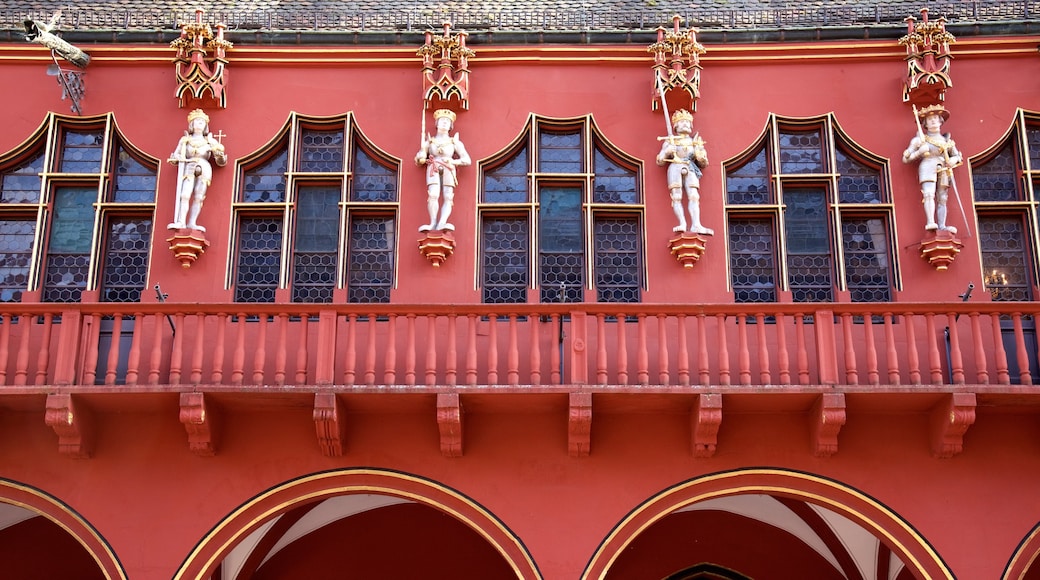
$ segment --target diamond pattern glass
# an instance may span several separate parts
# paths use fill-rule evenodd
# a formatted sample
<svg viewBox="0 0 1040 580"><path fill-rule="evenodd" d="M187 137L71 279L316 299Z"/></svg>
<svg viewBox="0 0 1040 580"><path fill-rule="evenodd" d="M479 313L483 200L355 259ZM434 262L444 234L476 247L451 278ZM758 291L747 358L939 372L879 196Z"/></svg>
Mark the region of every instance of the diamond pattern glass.
<svg viewBox="0 0 1040 580"><path fill-rule="evenodd" d="M639 248L640 232L638 220L633 218L599 218L594 223L595 253L594 273L598 302L632 303L640 302L641 275L640 271Z"/></svg>
<svg viewBox="0 0 1040 580"><path fill-rule="evenodd" d="M151 219L131 218L112 219L109 223L105 261L103 272L100 299L104 302L138 302L146 283L152 224Z"/></svg>
<svg viewBox="0 0 1040 580"><path fill-rule="evenodd" d="M393 286L394 264L394 244L396 220L391 217L374 216L370 217L355 216L350 219L350 239L348 265L348 301L352 303L389 303Z"/></svg>

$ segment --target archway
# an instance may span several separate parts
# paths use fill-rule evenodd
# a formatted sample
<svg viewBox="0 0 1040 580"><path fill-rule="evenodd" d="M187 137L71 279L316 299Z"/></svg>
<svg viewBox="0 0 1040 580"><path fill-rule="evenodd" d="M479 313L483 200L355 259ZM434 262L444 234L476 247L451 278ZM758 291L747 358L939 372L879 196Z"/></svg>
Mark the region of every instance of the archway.
<svg viewBox="0 0 1040 580"><path fill-rule="evenodd" d="M664 490L629 513L602 542L586 568L583 578L609 580L652 577L665 578L702 566L732 571L735 576L784 578L785 568L795 577L866 579L954 578L950 570L926 540L897 515L876 500L852 488L820 476L786 470L758 468L704 475ZM692 573L680 578L724 578L729 576Z"/></svg>
<svg viewBox="0 0 1040 580"><path fill-rule="evenodd" d="M360 468L317 473L286 482L252 498L222 520L200 541L173 578L178 579L240 579L273 580L304 575L310 578L339 578L345 565L364 577L413 577L436 578L479 577L513 577L524 580L540 580L540 574L529 553L516 536L486 509L457 491L418 476L385 470Z"/></svg>
<svg viewBox="0 0 1040 580"><path fill-rule="evenodd" d="M1040 580L1040 522L1023 538L1006 566L1003 580Z"/></svg>
<svg viewBox="0 0 1040 580"><path fill-rule="evenodd" d="M56 498L39 489L9 480L0 480L0 558L4 563L4 575L15 578L78 578L86 580L105 579L127 579L124 569L103 537L74 510Z"/></svg>

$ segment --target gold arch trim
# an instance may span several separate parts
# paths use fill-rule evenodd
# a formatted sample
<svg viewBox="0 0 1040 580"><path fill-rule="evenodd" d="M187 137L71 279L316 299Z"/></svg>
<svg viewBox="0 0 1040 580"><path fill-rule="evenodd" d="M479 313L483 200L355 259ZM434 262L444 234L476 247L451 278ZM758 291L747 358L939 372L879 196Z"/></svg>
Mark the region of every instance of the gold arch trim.
<svg viewBox="0 0 1040 580"><path fill-rule="evenodd" d="M797 496L822 506L838 508L837 512L853 515L860 525L891 542L916 570L927 574L928 570L909 548L882 524L838 499L794 487L774 484L744 484L687 495L693 489L734 479L753 477L785 478L822 486L867 504L883 514L901 531L915 540L918 547L922 548L934 567L942 570L943 577L952 580L956 578L928 542L906 522L881 503L850 487L818 476L792 471L768 469L749 469L726 472L697 478L668 489L647 500L617 524L596 550L582 575L582 580L592 580L591 574L598 568L602 569L597 578L602 580L625 548L648 528L670 514L689 505L720 497L753 493L774 493ZM634 530L629 529L635 521L646 518L644 522L638 524ZM610 548L614 543L621 541L616 547ZM677 495L682 497L673 499Z"/></svg>
<svg viewBox="0 0 1040 580"><path fill-rule="evenodd" d="M489 511L460 493L433 481L404 473L375 469L354 469L318 473L293 480L270 489L243 504L222 520L199 542L174 576L174 580L187 580L187 572L194 564L203 561L200 571L208 571L215 565L217 558L228 550L258 524L284 511L291 506L314 499L362 493L371 493L408 499L440 510L462 521L492 545L507 562L519 579L541 580L542 577L529 552L516 535ZM404 486L396 487L369 482L352 485L336 485L301 494L292 494L293 489L327 480L363 478L374 477L400 481L423 488L430 493L406 490ZM443 494L478 513L495 530L511 540L511 545L497 540L486 526L436 498L436 494ZM279 499L273 504L262 508L261 512L250 517L244 525L236 521L271 499ZM212 546L215 537L233 527L238 527L218 546ZM519 563L514 555L517 551L524 559ZM277 497L289 493L289 499L281 500Z"/></svg>

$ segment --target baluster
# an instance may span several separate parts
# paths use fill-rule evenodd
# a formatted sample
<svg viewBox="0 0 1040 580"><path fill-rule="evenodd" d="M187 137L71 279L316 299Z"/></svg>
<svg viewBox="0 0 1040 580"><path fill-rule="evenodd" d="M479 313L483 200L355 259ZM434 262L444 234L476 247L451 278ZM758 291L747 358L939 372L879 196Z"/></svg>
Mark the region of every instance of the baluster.
<svg viewBox="0 0 1040 580"><path fill-rule="evenodd" d="M627 328L626 321L627 315L620 313L616 315L617 335L617 380L619 385L627 385L629 381L628 364L627 339Z"/></svg>
<svg viewBox="0 0 1040 580"><path fill-rule="evenodd" d="M760 384L766 385L772 383L772 379L770 367L770 358L766 336L766 330L765 317L764 313L756 313L756 325L758 345L758 353L760 369Z"/></svg>
<svg viewBox="0 0 1040 580"><path fill-rule="evenodd" d="M877 352L874 340L873 327L873 314L868 312L863 315L863 322L866 352L866 359L868 384L873 385L879 385L880 383Z"/></svg>
<svg viewBox="0 0 1040 580"><path fill-rule="evenodd" d="M83 379L82 384L89 385L94 385L97 379L96 374L97 365L99 354L99 330L100 315L95 313L84 317L85 329L87 329L88 345L83 370ZM16 384L23 384L25 379L24 373L25 367L21 361L22 352L19 352L16 370ZM32 323L28 315L23 315L23 321L26 323ZM18 369L20 368L22 372L22 382L18 383ZM23 342L28 338L23 334ZM22 346L28 347L24 343ZM26 362L28 355L26 352Z"/></svg>
<svg viewBox="0 0 1040 580"><path fill-rule="evenodd" d="M213 357L211 382L215 384L222 384L223 376L223 372L225 365L225 353L226 335L228 323L228 313L222 312L217 314L217 333Z"/></svg>
<svg viewBox="0 0 1040 580"><path fill-rule="evenodd" d="M366 350L365 368L364 377L365 384L370 386L375 384L376 370L376 354L377 350L376 343L376 317L374 314L366 315L366 322L368 330L368 342Z"/></svg>
<svg viewBox="0 0 1040 580"><path fill-rule="evenodd" d="M162 352L164 315L160 313L156 313L153 317L153 321L154 333L151 354L150 355L148 376L147 380L149 384L154 385L159 383L161 361L162 357Z"/></svg>
<svg viewBox="0 0 1040 580"><path fill-rule="evenodd" d="M294 379L296 385L302 385L307 384L308 364L308 353L309 329L310 315L306 313L300 314L300 324L296 356L296 366Z"/></svg>
<svg viewBox="0 0 1040 580"><path fill-rule="evenodd" d="M700 312L697 316L698 348L698 367L699 383L704 386L710 385L710 369L709 364L710 358L706 335L706 315Z"/></svg>
<svg viewBox="0 0 1040 580"><path fill-rule="evenodd" d="M436 327L437 319L436 315L431 314L427 316L427 336L426 341L427 343L425 369L426 385L431 386L435 385L437 380L437 347L436 343L437 339Z"/></svg>
<svg viewBox="0 0 1040 580"><path fill-rule="evenodd" d="M738 371L739 381L741 385L751 385L750 356L747 335L747 317L744 313L737 316L738 348Z"/></svg>
<svg viewBox="0 0 1040 580"><path fill-rule="evenodd" d="M498 358L497 315L491 314L489 317L489 327L487 357L487 384L492 385L498 384Z"/></svg>
<svg viewBox="0 0 1040 580"><path fill-rule="evenodd" d="M884 336L886 351L888 374L888 385L897 385L901 384L898 356L894 335L894 315L890 312L883 313Z"/></svg>
<svg viewBox="0 0 1040 580"><path fill-rule="evenodd" d="M978 312L973 312L968 316L970 317L972 338L972 347L974 351L974 359L976 367L976 382L979 384L989 384L989 375L987 367L986 354L982 337L980 322Z"/></svg>
<svg viewBox="0 0 1040 580"><path fill-rule="evenodd" d="M808 354L805 339L804 319L805 317L804 313L799 312L795 314L796 346L796 359L800 385L808 385L810 381L810 373L808 361Z"/></svg>
<svg viewBox="0 0 1040 580"><path fill-rule="evenodd" d="M940 352L938 347L934 317L934 313L930 312L926 314L926 329L928 342L929 362L931 384L942 384L943 380L942 373Z"/></svg>
<svg viewBox="0 0 1040 580"><path fill-rule="evenodd" d="M454 386L457 384L457 315L453 313L448 316L448 343L446 348L445 367L445 381L447 385Z"/></svg>
<svg viewBox="0 0 1040 580"><path fill-rule="evenodd" d="M127 362L127 370L125 378L125 384L130 385L138 385L140 367L141 345L141 337L144 333L144 314L140 312L136 312L132 314L134 322L130 349Z"/></svg>
<svg viewBox="0 0 1040 580"><path fill-rule="evenodd" d="M1025 345L1024 334L1022 324L1022 316L1020 312L1014 312L1012 316L1015 337L1016 353L1020 378L1020 384L1024 385L1028 385L1032 384L1032 380L1029 367L1028 351Z"/></svg>
<svg viewBox="0 0 1040 580"><path fill-rule="evenodd" d="M658 340L658 356L659 378L659 384L663 385L667 385L671 384L670 373L670 365L668 348L667 347L668 343L666 323L666 316L663 314L657 314Z"/></svg>
<svg viewBox="0 0 1040 580"><path fill-rule="evenodd" d="M1006 353L1003 342L1003 332L999 314L995 313L991 315L992 331L994 342L994 354L997 377L998 384L1010 384L1010 378Z"/></svg>
<svg viewBox="0 0 1040 580"><path fill-rule="evenodd" d="M637 378L638 383L644 385L649 384L648 356L646 319L645 314L639 314L637 317Z"/></svg>
<svg viewBox="0 0 1040 580"><path fill-rule="evenodd" d="M356 378L356 346L357 348L356 335L357 315L352 313L347 316L348 323L347 330L346 351L344 355L344 368L343 381L345 385L354 385Z"/></svg>
<svg viewBox="0 0 1040 580"><path fill-rule="evenodd" d="M53 328L53 313L48 313L43 316L43 334L39 350L37 354L37 364L35 382L36 385L43 385L47 383L47 377L49 364L50 346Z"/></svg>
<svg viewBox="0 0 1040 580"><path fill-rule="evenodd" d="M287 373L287 352L288 342L287 337L289 321L289 317L288 313L282 312L277 315L277 336L273 381L275 385L281 386L285 384Z"/></svg>
<svg viewBox="0 0 1040 580"><path fill-rule="evenodd" d="M4 314L0 320L0 385L6 385L10 338L10 329L13 322L12 315Z"/></svg>
<svg viewBox="0 0 1040 580"><path fill-rule="evenodd" d="M959 345L959 339L957 327L957 318L956 314L952 312L948 314L948 326L950 355L950 362L952 379L954 384L965 384L965 379L961 349Z"/></svg>
<svg viewBox="0 0 1040 580"><path fill-rule="evenodd" d="M859 385L857 362L854 342L852 336L852 316L848 312L841 315L844 342L845 344L844 355L846 371L846 383L850 385Z"/></svg>
<svg viewBox="0 0 1040 580"><path fill-rule="evenodd" d="M519 355L517 329L517 315L512 313L508 315L508 328L507 363L507 383L510 385L519 385L519 372L518 361Z"/></svg>
<svg viewBox="0 0 1040 580"><path fill-rule="evenodd" d="M20 387L28 383L29 365L29 335L32 328L32 315L24 313L18 323L18 328L22 333L22 338L18 344L18 353L15 358L15 385ZM95 340L88 343L87 352L93 349L95 362L98 358L98 341ZM87 385L94 385L94 380L91 380Z"/></svg>
<svg viewBox="0 0 1040 580"><path fill-rule="evenodd" d="M554 337L554 348L552 348L550 353L551 381L552 384L561 384L562 378L560 368L560 354L562 338L562 333L560 330L560 319L558 314L552 314L550 317L551 331Z"/></svg>
<svg viewBox="0 0 1040 580"><path fill-rule="evenodd" d="M466 375L466 384L472 386L476 386L478 378L477 367L477 314L468 314L468 333L466 351L465 369ZM556 374L557 382L559 377Z"/></svg>
<svg viewBox="0 0 1040 580"><path fill-rule="evenodd" d="M784 313L777 313L775 316L775 327L777 334L777 349L779 381L781 385L791 385L791 380L790 365L789 354L786 341L786 322Z"/></svg>
<svg viewBox="0 0 1040 580"><path fill-rule="evenodd" d="M204 332L205 324L205 315L197 312L196 317L195 340L192 354L190 380L190 384L200 384L202 380L202 374L203 358L205 350Z"/></svg>
<svg viewBox="0 0 1040 580"><path fill-rule="evenodd" d="M678 341L678 351L677 355L678 375L679 384L686 386L690 386L690 374L689 361L688 342L686 320L686 314L677 314Z"/></svg>
<svg viewBox="0 0 1040 580"><path fill-rule="evenodd" d="M540 385L541 381L541 377L540 366L541 362L540 341L540 335L541 323L538 314L528 314L529 338L530 385Z"/></svg>
<svg viewBox="0 0 1040 580"><path fill-rule="evenodd" d="M397 314L390 314L388 318L387 343L385 351L384 378L384 384L389 385L396 384L396 324Z"/></svg>
<svg viewBox="0 0 1040 580"><path fill-rule="evenodd" d="M259 324L254 351L252 381L254 385L262 385L264 382L264 368L266 360L266 339L268 323L268 314L259 314L258 326Z"/></svg>
<svg viewBox="0 0 1040 580"><path fill-rule="evenodd" d="M231 378L231 384L236 385L241 385L244 377L244 360L245 352L244 345L246 330L246 314L240 311L237 315L237 333L233 352Z"/></svg>
<svg viewBox="0 0 1040 580"><path fill-rule="evenodd" d="M174 336L173 344L171 353L170 376L170 384L180 384L182 375L183 355L183 342L184 340L183 331ZM184 313L179 312L174 314L174 322L175 328L184 329Z"/></svg>
<svg viewBox="0 0 1040 580"><path fill-rule="evenodd" d="M116 384L118 366L122 324L123 317L122 313L114 314L112 332L110 338L110 346L106 363L106 371L104 381L106 385L112 385ZM45 325L45 336L44 347L49 343L49 324ZM41 379L38 368L38 372L37 381ZM45 317L46 323L50 320Z"/></svg>
<svg viewBox="0 0 1040 580"><path fill-rule="evenodd" d="M607 364L607 353L605 337L605 314L600 313L596 315L597 333L596 375L598 384L602 385L607 384L608 379Z"/></svg>
<svg viewBox="0 0 1040 580"><path fill-rule="evenodd" d="M725 327L726 314L716 314L717 324L718 358L719 378L720 385L731 385L727 334Z"/></svg>
<svg viewBox="0 0 1040 580"><path fill-rule="evenodd" d="M922 376L914 328L915 316L911 313L907 313L903 315L904 326L906 327L907 356L909 380L910 384L919 385L922 383Z"/></svg>
<svg viewBox="0 0 1040 580"><path fill-rule="evenodd" d="M406 341L405 364L405 384L413 387L416 383L416 372L415 368L416 362L415 329L415 321L416 317L414 313L408 313L406 316Z"/></svg>

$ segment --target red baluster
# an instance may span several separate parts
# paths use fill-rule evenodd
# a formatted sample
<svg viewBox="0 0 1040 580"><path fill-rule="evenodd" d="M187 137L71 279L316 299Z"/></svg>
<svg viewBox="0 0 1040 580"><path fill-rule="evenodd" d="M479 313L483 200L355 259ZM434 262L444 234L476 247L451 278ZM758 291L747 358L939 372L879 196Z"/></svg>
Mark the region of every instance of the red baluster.
<svg viewBox="0 0 1040 580"><path fill-rule="evenodd" d="M118 366L121 337L122 323L123 317L121 313L116 313L113 320L112 332L110 338L110 346L106 363L106 371L104 381L106 385L112 385L116 384ZM45 344L49 344L49 336L45 336ZM45 333L50 325L45 326ZM37 380L43 378L38 375Z"/></svg>
<svg viewBox="0 0 1040 580"><path fill-rule="evenodd" d="M184 322L184 314L179 312L174 314L174 327L183 331L174 335L173 344L171 352L170 375L170 384L180 384L181 380L183 360Z"/></svg>
<svg viewBox="0 0 1040 580"><path fill-rule="evenodd" d="M659 384L664 385L670 384L670 369L669 352L667 347L668 343L666 323L666 316L663 314L657 314L658 340L658 356L659 378Z"/></svg>
<svg viewBox="0 0 1040 580"><path fill-rule="evenodd" d="M487 384L492 385L498 384L498 351L497 322L497 315L493 314L489 316L488 350L487 348Z"/></svg>
<svg viewBox="0 0 1040 580"><path fill-rule="evenodd" d="M357 314L350 313L348 317L346 346L344 356L344 368L343 381L345 385L354 385L356 378L357 343L356 338Z"/></svg>
<svg viewBox="0 0 1040 580"><path fill-rule="evenodd" d="M397 357L396 352L396 323L397 315L393 314L388 316L387 343L385 353L384 376L384 384L389 385L396 384L396 361Z"/></svg>
<svg viewBox="0 0 1040 580"><path fill-rule="evenodd" d="M846 383L850 385L855 385L859 384L857 363L852 331L852 317L850 313L846 313L841 316L844 342L845 344L844 355L846 371Z"/></svg>
<svg viewBox="0 0 1040 580"><path fill-rule="evenodd" d="M300 315L299 335L297 343L295 378L295 384L300 385L307 384L308 366L309 319L310 317L307 313Z"/></svg>
<svg viewBox="0 0 1040 580"><path fill-rule="evenodd" d="M799 312L795 314L796 345L796 352L797 368L799 376L799 383L807 386L810 382L810 373L808 361L808 354L805 340L804 313Z"/></svg>
<svg viewBox="0 0 1040 580"><path fill-rule="evenodd" d="M448 331L445 364L445 381L447 385L454 386L457 384L457 315L453 313L449 315L448 322Z"/></svg>
<svg viewBox="0 0 1040 580"><path fill-rule="evenodd" d="M616 315L617 335L617 382L621 385L627 385L629 381L628 365L626 314L620 313Z"/></svg>
<svg viewBox="0 0 1040 580"><path fill-rule="evenodd" d="M427 335L426 340L427 344L425 366L425 385L430 386L435 385L437 380L437 338L436 327L437 319L436 315L431 314L427 316Z"/></svg>
<svg viewBox="0 0 1040 580"><path fill-rule="evenodd" d="M873 329L873 316L870 312L863 314L863 322L866 352L867 376L868 384L873 385L879 385L880 381L877 352L874 340Z"/></svg>
<svg viewBox="0 0 1040 580"><path fill-rule="evenodd" d="M87 350L83 367L83 379L81 384L93 386L96 382L96 371L99 354L98 350L99 344L99 327L100 315L96 313L84 316L84 328L88 341ZM16 364L15 384L25 384L24 372L25 368L21 361L21 347L26 345L20 345L20 350ZM22 320L27 324L31 322L28 315L23 315ZM22 371L22 383L18 382L19 376L18 371L20 367ZM23 333L23 342L28 338ZM24 331L28 334L28 327Z"/></svg>
<svg viewBox="0 0 1040 580"><path fill-rule="evenodd" d="M886 353L888 368L888 384L893 385L897 385L901 383L900 376L898 354L895 342L894 333L893 314L889 312L884 314L884 335L886 346Z"/></svg>
<svg viewBox="0 0 1040 580"><path fill-rule="evenodd" d="M405 384L411 386L416 385L416 371L415 367L416 363L415 326L415 321L416 317L414 313L408 313L406 316L406 341L405 364Z"/></svg>
<svg viewBox="0 0 1040 580"><path fill-rule="evenodd" d="M637 380L639 384L645 385L649 384L648 353L647 339L646 318L644 314L639 314L637 317L637 365Z"/></svg>
<svg viewBox="0 0 1040 580"><path fill-rule="evenodd" d="M959 345L959 339L957 327L957 317L955 313L948 313L949 353L952 378L954 384L965 384L965 379L961 349Z"/></svg>
<svg viewBox="0 0 1040 580"><path fill-rule="evenodd" d="M930 312L926 314L926 328L928 344L930 377L932 384L943 384L940 352L938 347L934 317L934 313Z"/></svg>
<svg viewBox="0 0 1040 580"><path fill-rule="evenodd" d="M228 321L228 313L220 312L217 316L217 333L213 356L211 383L216 384L221 384L223 379L223 372L225 365L225 352L226 336Z"/></svg>
<svg viewBox="0 0 1040 580"><path fill-rule="evenodd" d="M772 383L772 379L770 367L770 356L766 339L766 330L765 317L764 313L756 313L756 326L758 346L758 354L760 370L760 384L766 385Z"/></svg>
<svg viewBox="0 0 1040 580"><path fill-rule="evenodd" d="M190 384L200 384L202 380L202 374L203 356L206 348L204 339L205 319L205 315L197 312L196 317L195 340L192 354L190 380Z"/></svg>
<svg viewBox="0 0 1040 580"><path fill-rule="evenodd" d="M141 347L141 338L144 333L144 324L143 313L136 311L133 315L134 322L130 349L127 361L127 370L124 381L128 385L138 385L140 367Z"/></svg>
<svg viewBox="0 0 1040 580"><path fill-rule="evenodd" d="M1010 379L1006 354L1003 342L1003 333L999 314L995 313L991 315L992 331L994 343L993 347L998 384L1010 384Z"/></svg>
<svg viewBox="0 0 1040 580"><path fill-rule="evenodd" d="M268 324L268 314L260 314L258 324L258 329L254 351L252 382L255 386L264 384L264 368L266 360L266 339Z"/></svg>
<svg viewBox="0 0 1040 580"><path fill-rule="evenodd" d="M602 385L607 384L608 379L607 362L607 353L605 335L605 315L602 313L596 314L597 334L596 374L598 384Z"/></svg>
<svg viewBox="0 0 1040 580"><path fill-rule="evenodd" d="M237 331L233 353L231 377L231 384L236 385L242 385L244 376L244 362L245 350L244 345L246 330L246 313L239 312L237 315Z"/></svg>
<svg viewBox="0 0 1040 580"><path fill-rule="evenodd" d="M922 376L915 334L914 324L916 319L912 313L907 313L903 315L903 319L906 332L907 357L908 371L910 384L917 385L922 384Z"/></svg>
<svg viewBox="0 0 1040 580"><path fill-rule="evenodd" d="M717 353L719 373L719 381L721 385L730 385L731 383L727 335L725 326L726 315L722 314L716 314L717 326L717 333L718 349Z"/></svg>
<svg viewBox="0 0 1040 580"><path fill-rule="evenodd" d="M287 373L286 369L287 361L287 352L288 342L287 338L288 330L288 313L279 313L277 316L277 334L276 350L274 359L274 384L280 386L285 384Z"/></svg>
<svg viewBox="0 0 1040 580"><path fill-rule="evenodd" d="M1012 316L1015 338L1016 350L1020 379L1020 384L1027 385L1032 384L1032 380L1029 367L1028 349L1026 348L1022 323L1022 314L1016 311Z"/></svg>
<svg viewBox="0 0 1040 580"><path fill-rule="evenodd" d="M704 313L698 313L697 318L698 346L698 367L699 383L704 386L710 385L710 370L709 363L710 359L708 346L706 336L707 332L706 327L706 317Z"/></svg>
<svg viewBox="0 0 1040 580"><path fill-rule="evenodd" d="M738 345L738 371L739 381L741 385L751 385L750 356L747 335L747 316L742 314L737 317Z"/></svg>
<svg viewBox="0 0 1040 580"><path fill-rule="evenodd" d="M12 323L12 316L8 314L3 314L0 323L0 385L6 385L7 372L7 368L9 360L10 330Z"/></svg>
<svg viewBox="0 0 1040 580"><path fill-rule="evenodd" d="M989 384L989 375L987 367L986 354L983 341L979 316L979 312L971 312L970 317L972 338L972 347L975 355L974 359L976 367L976 382L979 384Z"/></svg>
<svg viewBox="0 0 1040 580"><path fill-rule="evenodd" d="M787 385L791 385L790 363L788 350L786 340L786 322L784 313L778 313L775 317L775 326L777 337L778 366L779 380L780 384Z"/></svg>
<svg viewBox="0 0 1040 580"><path fill-rule="evenodd" d="M541 374L540 367L541 363L540 340L540 335L541 323L538 314L528 314L528 322L530 338L529 343L530 377L530 384L535 385L540 385L541 381Z"/></svg>
<svg viewBox="0 0 1040 580"><path fill-rule="evenodd" d="M43 316L43 334L39 350L37 354L37 364L35 382L36 385L43 385L47 383L47 376L49 364L50 348L53 326L53 314L48 313ZM118 357L118 350L116 347L115 351ZM113 344L117 346L118 342Z"/></svg>
<svg viewBox="0 0 1040 580"><path fill-rule="evenodd" d="M518 361L519 355L517 329L517 314L508 314L508 333L507 358L507 383L510 385L519 385L519 372Z"/></svg>
<svg viewBox="0 0 1040 580"><path fill-rule="evenodd" d="M477 314L468 314L468 332L466 358L465 365L466 363L466 384L472 386L476 386L478 378L477 367ZM557 374L556 378L559 378Z"/></svg>
<svg viewBox="0 0 1040 580"><path fill-rule="evenodd" d="M377 350L376 343L376 333L377 327L375 315L368 315L366 318L366 324L368 328L368 342L366 350L364 377L365 384L370 386L375 384L376 370L376 354Z"/></svg>
<svg viewBox="0 0 1040 580"><path fill-rule="evenodd" d="M677 352L678 378L679 384L686 386L690 386L690 374L688 344L686 314L679 314L677 317L677 323L678 333L677 342L678 354Z"/></svg>
<svg viewBox="0 0 1040 580"><path fill-rule="evenodd" d="M156 313L153 317L153 329L154 333L151 353L150 355L148 376L147 380L149 384L154 385L159 383L164 327L164 316L160 313Z"/></svg>
<svg viewBox="0 0 1040 580"><path fill-rule="evenodd" d="M550 364L551 370L550 379L552 384L561 384L560 357L560 349L563 347L557 342L562 341L562 333L560 330L560 321L558 313L550 315L550 322L556 348L552 348L550 352Z"/></svg>

